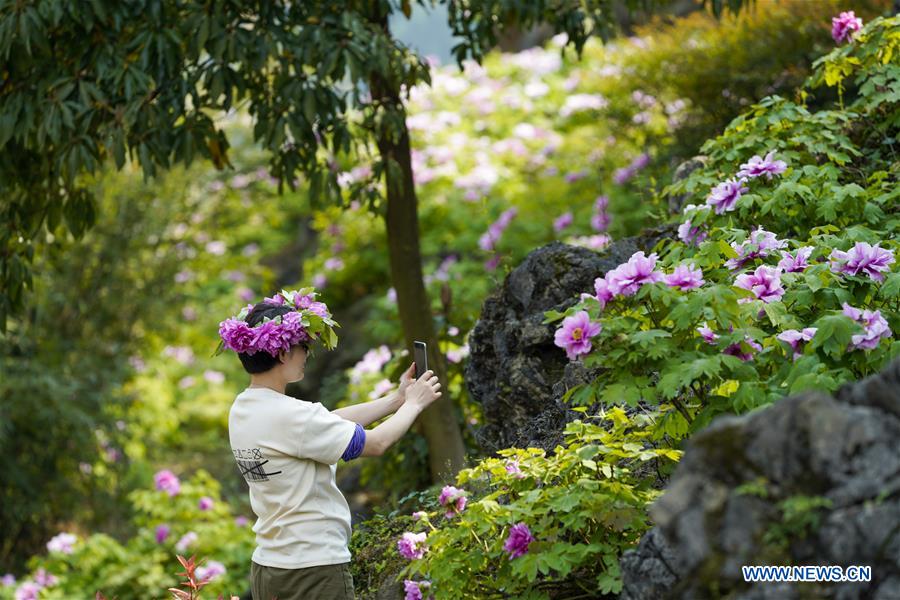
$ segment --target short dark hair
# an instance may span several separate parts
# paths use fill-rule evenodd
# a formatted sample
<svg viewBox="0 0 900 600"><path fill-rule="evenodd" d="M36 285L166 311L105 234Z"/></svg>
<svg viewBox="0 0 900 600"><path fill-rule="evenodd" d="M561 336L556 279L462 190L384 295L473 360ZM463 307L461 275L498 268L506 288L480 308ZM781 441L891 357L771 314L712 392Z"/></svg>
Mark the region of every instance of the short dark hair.
<svg viewBox="0 0 900 600"><path fill-rule="evenodd" d="M254 354L242 353L237 354L245 370L251 374L258 374L266 372L279 364L278 358L264 351L258 351ZM258 325L266 318L272 319L293 311L292 307L285 305L277 305L264 302L260 302L247 314L246 321L252 327ZM301 346L309 353L309 344L304 341L291 347Z"/></svg>

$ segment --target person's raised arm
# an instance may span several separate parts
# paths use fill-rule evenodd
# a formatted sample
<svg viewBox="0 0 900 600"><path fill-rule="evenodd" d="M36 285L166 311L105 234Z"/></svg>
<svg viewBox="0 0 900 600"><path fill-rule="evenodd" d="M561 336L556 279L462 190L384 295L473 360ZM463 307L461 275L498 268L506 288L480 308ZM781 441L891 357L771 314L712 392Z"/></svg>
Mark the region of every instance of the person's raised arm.
<svg viewBox="0 0 900 600"><path fill-rule="evenodd" d="M401 377L398 388L383 397L370 401L343 407L331 411L347 420L366 426L380 419L397 411L404 403L406 390L413 382L413 376L415 368L414 362Z"/></svg>
<svg viewBox="0 0 900 600"><path fill-rule="evenodd" d="M441 396L439 379L431 370L427 370L422 376L408 387L406 391L406 399L403 405L387 420L371 430L366 431L366 437L361 456L380 456L406 433L420 413Z"/></svg>

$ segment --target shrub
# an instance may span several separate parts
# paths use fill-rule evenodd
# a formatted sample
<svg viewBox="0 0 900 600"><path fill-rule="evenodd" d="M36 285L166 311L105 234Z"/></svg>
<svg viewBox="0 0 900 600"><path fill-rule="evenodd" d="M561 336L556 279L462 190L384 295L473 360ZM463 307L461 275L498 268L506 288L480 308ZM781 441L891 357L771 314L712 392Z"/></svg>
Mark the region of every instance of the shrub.
<svg viewBox="0 0 900 600"><path fill-rule="evenodd" d="M550 590L564 598L565 593L617 593L622 588L617 559L623 550L634 545L649 525L646 506L661 493L652 485L660 474L669 472L681 452L652 441L654 414L629 415L616 406L605 413L597 424L578 420L566 425L564 446L558 446L551 458L538 448L500 450L500 458L488 458L459 473L455 484L465 489L445 488L443 506L420 519L414 528L426 533L422 558L411 560L400 576L410 581L429 581L438 598L547 598ZM459 496L469 499L460 504Z"/></svg>

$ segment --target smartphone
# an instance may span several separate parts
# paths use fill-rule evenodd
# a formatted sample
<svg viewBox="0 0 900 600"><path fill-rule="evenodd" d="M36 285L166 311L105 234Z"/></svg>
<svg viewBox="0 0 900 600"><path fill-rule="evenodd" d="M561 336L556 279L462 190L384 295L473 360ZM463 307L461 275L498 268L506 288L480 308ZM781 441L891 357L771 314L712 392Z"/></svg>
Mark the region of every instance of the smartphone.
<svg viewBox="0 0 900 600"><path fill-rule="evenodd" d="M418 341L414 341L414 354L416 369L416 379L417 379L428 370L427 359L427 346L425 342Z"/></svg>

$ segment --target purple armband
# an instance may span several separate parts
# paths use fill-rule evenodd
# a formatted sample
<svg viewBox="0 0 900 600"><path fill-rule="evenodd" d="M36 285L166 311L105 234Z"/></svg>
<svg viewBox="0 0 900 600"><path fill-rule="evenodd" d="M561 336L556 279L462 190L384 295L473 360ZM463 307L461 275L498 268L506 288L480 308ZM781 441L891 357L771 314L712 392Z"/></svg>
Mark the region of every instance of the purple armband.
<svg viewBox="0 0 900 600"><path fill-rule="evenodd" d="M357 423L355 431L346 449L341 458L345 461L351 460L359 456L364 448L366 436L365 431L362 425Z"/></svg>

